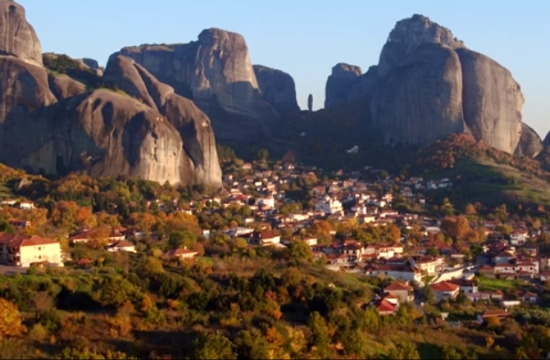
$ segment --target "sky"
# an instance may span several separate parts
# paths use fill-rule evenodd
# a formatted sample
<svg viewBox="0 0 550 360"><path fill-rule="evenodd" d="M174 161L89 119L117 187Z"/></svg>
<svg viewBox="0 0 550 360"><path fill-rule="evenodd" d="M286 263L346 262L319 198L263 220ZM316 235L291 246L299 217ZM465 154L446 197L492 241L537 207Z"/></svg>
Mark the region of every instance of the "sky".
<svg viewBox="0 0 550 360"><path fill-rule="evenodd" d="M254 0L222 0L196 1L157 0L153 1L133 0L96 0L92 1L70 0L17 0L25 7L28 21L35 27L44 52L64 53L74 58L91 57L104 66L109 55L126 46L148 43L186 43L196 39L201 30L214 27L239 33L245 37L253 64L260 64L285 71L295 79L299 106L306 108L308 94L313 94L315 110L323 107L326 80L335 64L342 62L360 66L365 73L370 65L377 64L380 52L396 22L415 14L421 14L448 28L471 49L485 54L509 69L521 87L526 100L523 110L523 121L533 127L543 139L550 129L550 1L542 0L515 1L479 0L464 0L452 2L427 0L393 0L377 1L355 0L340 1L326 0L282 0L266 2Z"/></svg>

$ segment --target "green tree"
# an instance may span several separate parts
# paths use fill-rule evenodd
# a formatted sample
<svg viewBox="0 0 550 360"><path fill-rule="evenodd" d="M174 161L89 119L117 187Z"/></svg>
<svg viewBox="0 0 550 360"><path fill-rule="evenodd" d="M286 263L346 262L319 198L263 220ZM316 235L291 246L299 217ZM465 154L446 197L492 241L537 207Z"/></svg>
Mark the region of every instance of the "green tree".
<svg viewBox="0 0 550 360"><path fill-rule="evenodd" d="M315 347L319 356L324 357L328 357L329 346L331 342L329 330L327 325L324 319L319 312L315 311L309 316L308 325L312 335L311 342L311 346Z"/></svg>
<svg viewBox="0 0 550 360"><path fill-rule="evenodd" d="M237 351L239 358L244 359L256 360L267 359L271 359L272 356L269 345L267 341L264 336L257 331L253 330L252 331L244 330L239 333L237 337L236 344Z"/></svg>
<svg viewBox="0 0 550 360"><path fill-rule="evenodd" d="M345 353L349 355L354 355L360 358L364 357L367 351L367 344L365 340L364 335L357 329L347 333L343 338L343 344Z"/></svg>
<svg viewBox="0 0 550 360"><path fill-rule="evenodd" d="M289 249L291 258L297 260L310 260L313 258L313 254L311 250L311 248L306 242L299 240L292 240Z"/></svg>
<svg viewBox="0 0 550 360"><path fill-rule="evenodd" d="M193 343L193 359L202 360L225 360L238 359L234 351L232 342L225 336L218 333L201 333Z"/></svg>
<svg viewBox="0 0 550 360"><path fill-rule="evenodd" d="M190 231L184 230L182 231L174 231L170 233L168 241L169 246L173 249L176 248L181 248L185 247L190 248L194 246L197 240L197 236Z"/></svg>

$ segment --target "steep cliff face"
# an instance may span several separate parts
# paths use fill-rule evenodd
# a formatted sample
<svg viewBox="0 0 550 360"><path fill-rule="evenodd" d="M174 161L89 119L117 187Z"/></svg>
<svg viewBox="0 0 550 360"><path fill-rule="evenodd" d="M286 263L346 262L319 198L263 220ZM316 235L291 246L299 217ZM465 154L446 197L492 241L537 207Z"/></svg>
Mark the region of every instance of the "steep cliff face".
<svg viewBox="0 0 550 360"><path fill-rule="evenodd" d="M173 88L160 82L143 67L129 58L119 55L114 55L109 59L104 78L108 81L115 82L122 90L139 99L145 104L162 114L178 131L183 140L184 153L191 160L184 165L182 176L189 182L198 182L217 186L221 184L221 169L219 165L215 144L214 134L208 117L189 100L176 94Z"/></svg>
<svg viewBox="0 0 550 360"><path fill-rule="evenodd" d="M387 142L396 142L419 145L428 144L446 135L464 131L464 119L462 111L462 79L458 55L451 48L435 43L426 43L421 45L409 54L407 61L403 61L393 68L384 81L373 101L373 110L372 117L375 128L381 130Z"/></svg>
<svg viewBox="0 0 550 360"><path fill-rule="evenodd" d="M58 150L63 159L65 167L69 169L87 169L92 176L114 176L125 174L154 181L177 184L181 182L181 173L186 161L183 151L182 141L177 132L170 123L161 117L158 112L126 95L118 94L108 90L98 90L72 98L67 102L64 123L55 134Z"/></svg>
<svg viewBox="0 0 550 360"><path fill-rule="evenodd" d="M522 130L522 116L521 111L524 103L524 99L519 86L509 71L493 60L483 55L467 49L456 49L462 63L463 87L463 104L465 119L467 124L475 138L483 141L498 149L512 153L520 141Z"/></svg>
<svg viewBox="0 0 550 360"><path fill-rule="evenodd" d="M423 145L456 132L468 131L478 140L482 140L492 147L511 153L517 148L522 133L521 112L523 98L520 88L508 70L489 58L470 50L447 29L420 15L397 22L382 50L377 70L378 83L377 94L372 102L371 114L376 127L386 140Z"/></svg>
<svg viewBox="0 0 550 360"><path fill-rule="evenodd" d="M217 29L208 29L201 32L197 41L186 44L164 45L147 45L123 48L118 54L129 57L146 69L159 80L172 86L178 94L191 100L211 118L218 137L233 140L247 140L251 136L266 135L269 121L276 117L272 107L264 101L251 63L247 45L243 37L238 34ZM235 131L236 126L243 126L243 131Z"/></svg>
<svg viewBox="0 0 550 360"><path fill-rule="evenodd" d="M300 111L297 101L295 83L293 78L288 74L280 70L273 69L262 65L254 65L253 68L261 92L264 100L273 106L276 111L281 114L285 114Z"/></svg>
<svg viewBox="0 0 550 360"><path fill-rule="evenodd" d="M31 64L14 56L0 56L0 109L0 161L10 166L25 166L31 170L38 171L55 172L55 165L51 142L51 112L56 102L56 98L50 91L48 85L48 79L45 69Z"/></svg>
<svg viewBox="0 0 550 360"><path fill-rule="evenodd" d="M360 67L343 63L339 63L333 67L331 75L328 77L325 89L325 101L324 108L330 108L342 104L348 101L351 89L360 82L362 73Z"/></svg>
<svg viewBox="0 0 550 360"><path fill-rule="evenodd" d="M34 29L26 20L25 10L22 6L11 0L0 0L0 54L14 56L22 60L27 63L39 66L42 66L42 53L40 43Z"/></svg>
<svg viewBox="0 0 550 360"><path fill-rule="evenodd" d="M39 50L37 57L30 49L41 48L35 35L28 37L31 26L25 23L23 8L13 2L0 0L0 30L5 30L0 42L0 49L12 49L0 55L0 151L0 161L12 166L49 174L63 174L68 171L87 169L93 176L108 176L129 175L163 183L167 181L174 184L204 183L208 185L219 186L221 181L214 140L207 117L193 106L192 102L177 96L168 85L161 84L151 76L154 87L145 82L143 94L138 92L135 99L124 92L105 89L88 90L86 85L67 76L47 71L41 62L42 56ZM132 82L126 79L127 65L112 69L112 77L121 82L120 86L129 89ZM58 67L75 66L76 61L66 57L56 62L56 54L49 57ZM103 80L88 71L86 79L93 79L96 87L101 86ZM138 95L158 98L147 103ZM87 65L81 62L82 67L88 69ZM170 115L171 122L163 114ZM12 22L6 26L6 19Z"/></svg>

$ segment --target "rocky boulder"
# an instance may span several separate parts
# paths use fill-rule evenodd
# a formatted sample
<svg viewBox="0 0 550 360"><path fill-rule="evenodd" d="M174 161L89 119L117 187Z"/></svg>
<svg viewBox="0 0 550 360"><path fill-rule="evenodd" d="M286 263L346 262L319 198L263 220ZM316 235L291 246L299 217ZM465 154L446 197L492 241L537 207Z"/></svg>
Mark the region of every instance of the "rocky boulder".
<svg viewBox="0 0 550 360"><path fill-rule="evenodd" d="M281 114L291 113L300 111L297 101L295 83L293 78L288 74L282 71L259 65L254 65L253 68L261 92L264 100L273 106L276 111Z"/></svg>
<svg viewBox="0 0 550 360"><path fill-rule="evenodd" d="M462 110L462 80L459 57L451 48L435 43L424 43L409 54L407 61L403 61L394 67L382 83L373 101L372 114L373 126L382 133L386 142L391 143L404 143L414 145L423 145L428 144L452 133L459 133L465 130L464 118Z"/></svg>
<svg viewBox="0 0 550 360"><path fill-rule="evenodd" d="M81 94L86 92L86 86L82 83L64 74L58 75L49 74L48 76L49 86L51 91L59 101L64 100Z"/></svg>
<svg viewBox="0 0 550 360"><path fill-rule="evenodd" d="M160 45L146 45L123 48L118 54L126 56L141 65L159 80L172 86L176 93L191 100L211 118L217 137L232 140L249 140L251 134L259 135L266 134L265 123L276 118L272 107L264 101L250 59L248 48L242 35L217 29L208 29L201 32L197 40L188 44ZM236 131L237 126L246 126L246 131Z"/></svg>
<svg viewBox="0 0 550 360"><path fill-rule="evenodd" d="M17 54L12 52L8 55L0 55L0 161L14 167L22 167L30 171L62 175L69 171L84 170L95 176L111 176L128 175L163 183L184 184L201 183L214 186L221 185L221 175L217 161L214 138L207 118L186 99L174 99L169 95L162 97L158 94L163 87L171 90L169 86L158 83L154 86L146 85L153 95L166 103L161 107L154 101L149 104L120 90L113 84L107 89L101 79L86 69L82 72L78 62L65 56L50 54L47 58L49 68L30 63L28 53ZM71 78L62 72L74 73L88 80L93 80L95 89ZM126 68L121 66L117 79L122 87L128 88L128 81L124 82ZM4 42L24 48L23 39L4 37ZM5 5L0 11L0 19L10 18L12 9ZM26 31L4 33L11 36L26 36ZM19 29L32 29L29 24L18 23ZM163 114L167 114L179 128L175 127ZM17 11L20 6L11 2Z"/></svg>
<svg viewBox="0 0 550 360"><path fill-rule="evenodd" d="M346 102L352 102L364 98L371 99L377 89L378 85L378 66L370 66L366 73L362 75L359 79L359 81L352 85L352 86L348 91L348 97Z"/></svg>
<svg viewBox="0 0 550 360"><path fill-rule="evenodd" d="M85 169L93 176L116 176L124 174L158 182L182 183L182 175L185 167L189 168L189 159L185 157L182 141L176 129L155 110L126 95L107 90L99 89L70 99L66 105L65 116L61 117L64 121L54 136L57 147L65 169Z"/></svg>
<svg viewBox="0 0 550 360"><path fill-rule="evenodd" d="M42 55L41 46L35 31L33 27L26 21L25 9L17 3L11 0L0 0L0 40L0 54L14 56L27 63L38 66L42 66Z"/></svg>
<svg viewBox="0 0 550 360"><path fill-rule="evenodd" d="M377 129L386 140L423 145L456 132L469 132L478 140L482 140L489 145L505 152L513 153L519 144L522 132L521 113L523 98L520 88L508 70L489 58L466 48L462 41L456 39L451 31L420 15L397 22L382 50L377 70L378 84L377 93L371 107L371 115Z"/></svg>
<svg viewBox="0 0 550 360"><path fill-rule="evenodd" d="M526 124L522 124L522 133L520 142L516 151L517 155L522 155L530 157L535 157L543 150L544 146L542 141L538 134L530 127Z"/></svg>
<svg viewBox="0 0 550 360"><path fill-rule="evenodd" d="M124 91L160 113L177 129L182 139L185 154L191 161L185 164L183 176L194 174L194 179L186 179L190 182L204 183L217 186L221 185L221 169L219 165L215 144L214 134L208 117L189 100L175 93L173 88L160 82L150 73L146 69L129 58L119 55L114 55L110 57L103 79L116 83Z"/></svg>
<svg viewBox="0 0 550 360"><path fill-rule="evenodd" d="M331 75L327 79L325 90L325 108L330 108L343 103L347 102L352 87L359 83L361 78L362 73L360 67L343 63L339 63L333 67Z"/></svg>

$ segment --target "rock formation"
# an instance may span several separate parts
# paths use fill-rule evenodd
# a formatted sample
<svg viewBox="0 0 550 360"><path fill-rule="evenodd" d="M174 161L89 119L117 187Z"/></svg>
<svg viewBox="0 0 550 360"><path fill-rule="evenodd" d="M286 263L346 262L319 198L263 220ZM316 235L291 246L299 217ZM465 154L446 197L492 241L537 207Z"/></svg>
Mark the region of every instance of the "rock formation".
<svg viewBox="0 0 550 360"><path fill-rule="evenodd" d="M7 0L2 0L0 3L0 55L9 55L14 56L27 63L42 67L42 52L40 43L34 29L26 20L25 9L20 5L13 1Z"/></svg>
<svg viewBox="0 0 550 360"><path fill-rule="evenodd" d="M325 103L324 107L327 108L333 107L347 102L352 88L353 87L360 82L362 73L360 67L343 63L339 63L333 67L331 75L328 77L325 90Z"/></svg>
<svg viewBox="0 0 550 360"><path fill-rule="evenodd" d="M161 97L156 93L168 85L160 84L151 74L147 90L164 102L162 109L155 104L148 104L117 89L95 89L66 75L48 71L42 64L42 55L33 51L41 48L32 27L26 23L23 8L10 0L0 0L0 27L4 32L0 46L4 50L0 57L0 161L12 166L49 174L63 174L67 171L87 169L93 176L109 176L128 175L154 181L186 184L199 182L219 187L221 180L214 140L207 117L195 108L190 101L174 99L167 95ZM117 77L126 88L124 72ZM65 56L63 64L75 67ZM96 85L102 83L102 79L96 78ZM116 72L113 68L111 79L115 78ZM119 71L127 71L121 67Z"/></svg>
<svg viewBox="0 0 550 360"><path fill-rule="evenodd" d="M291 113L300 111L297 101L295 83L292 77L288 74L282 71L259 65L254 65L253 68L261 92L264 100L273 106L278 113L283 114Z"/></svg>
<svg viewBox="0 0 550 360"><path fill-rule="evenodd" d="M490 58L469 49L447 29L421 15L414 15L410 18L397 22L381 52L378 64L361 77L357 77L357 69L350 71L345 67L336 67L338 74L345 72L349 78L349 87L344 86L336 92L339 96L337 102L347 95L347 101L365 101L370 103L370 111L365 115L386 142L425 145L456 132L466 132L496 148L511 153L517 149L522 135L521 109L524 101L520 88L508 70ZM332 79L330 87L327 82L327 100L329 107L335 96L330 92L337 87Z"/></svg>
<svg viewBox="0 0 550 360"><path fill-rule="evenodd" d="M172 86L176 93L191 100L211 118L217 137L232 140L249 140L251 136L267 135L270 120L275 120L275 114L272 107L264 101L254 70L251 64L248 48L242 35L217 29L208 29L201 32L197 41L186 44L162 45L146 45L123 48L118 54L129 57L142 66L161 81Z"/></svg>
<svg viewBox="0 0 550 360"><path fill-rule="evenodd" d="M522 132L520 142L516 151L517 154L526 156L531 157L535 157L543 150L544 146L542 141L538 134L530 127L526 124L522 124Z"/></svg>
<svg viewBox="0 0 550 360"><path fill-rule="evenodd" d="M195 182L206 183L212 183L222 179L215 144L214 134L208 117L189 100L175 93L173 88L160 82L144 68L129 58L115 54L109 60L104 76L105 80L114 82L124 91L130 95L141 100L145 104L154 109L164 116L168 122L177 129L183 141L183 145L189 161L184 163L182 176L189 173L195 173Z"/></svg>
<svg viewBox="0 0 550 360"><path fill-rule="evenodd" d="M311 112L313 108L313 95L311 94L309 94L307 102L308 104L308 111L310 111Z"/></svg>

